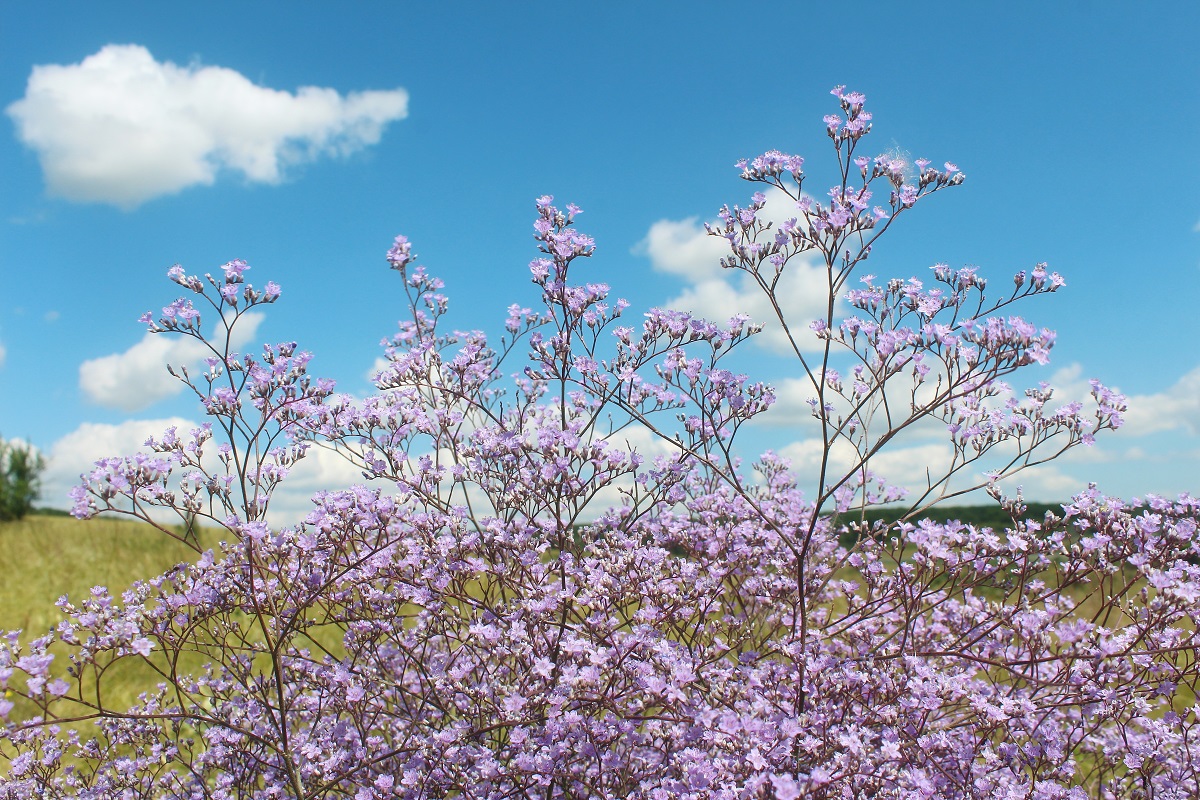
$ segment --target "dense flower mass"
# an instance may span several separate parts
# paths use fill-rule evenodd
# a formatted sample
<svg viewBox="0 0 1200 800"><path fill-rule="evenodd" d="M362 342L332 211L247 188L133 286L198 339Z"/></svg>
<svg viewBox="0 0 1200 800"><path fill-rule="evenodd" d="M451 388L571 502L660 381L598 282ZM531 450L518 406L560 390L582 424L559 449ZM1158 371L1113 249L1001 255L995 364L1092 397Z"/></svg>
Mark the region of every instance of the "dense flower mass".
<svg viewBox="0 0 1200 800"><path fill-rule="evenodd" d="M366 400L336 395L331 382L308 375L309 355L292 341L264 347L260 355L233 353L228 345L243 313L281 297L276 283L256 291L239 260L202 279L174 266L167 276L189 293L142 322L209 345L204 372L172 371L196 393L210 422L146 441L147 453L99 460L73 495L75 516L129 513L199 549L196 540L161 522L162 509L221 529L222 545L114 597L104 588L60 601L62 623L38 639L14 631L0 638L0 798L647 798L1192 798L1200 796L1195 704L1200 584L1197 499L1116 501L1091 488L1056 513L1034 520L997 482L1120 426L1125 399L1094 381L1091 402L1056 403L1048 385L1013 394L1008 378L1048 359L1056 337L1009 307L1066 285L1043 265L1017 275L1010 293L991 299L975 267L933 266L932 277L883 280L857 273L884 231L932 194L963 182L957 167L857 154L873 122L862 95L836 88L841 111L824 119L840 174L822 201L802 191L804 159L774 151L737 163L744 179L783 191L789 205L780 226L764 220L765 193L723 210L709 232L729 244L724 267L743 271L765 291L807 381L822 455L816 484L806 485L772 452L745 471L732 450L740 428L772 406L775 390L731 368L728 355L761 329L742 314L720 322L657 308L632 321L606 284L577 282L575 260L593 256L595 243L574 226L581 209L537 198L531 274L540 302L509 305L498 345L480 331L445 332L446 295L401 235L385 256L408 292L407 316L383 343L387 362ZM866 509L904 496L870 471L873 458L918 423L944 431L950 464L887 522L867 523ZM371 483L319 492L301 525L272 526L270 498L314 443L336 449ZM790 326L774 287L797 256L824 260L829 312L807 328ZM984 487L1012 517L1007 531L917 519L935 501ZM140 696L121 706L105 688L129 668L149 677ZM221 321L213 342L201 334L200 307Z"/></svg>

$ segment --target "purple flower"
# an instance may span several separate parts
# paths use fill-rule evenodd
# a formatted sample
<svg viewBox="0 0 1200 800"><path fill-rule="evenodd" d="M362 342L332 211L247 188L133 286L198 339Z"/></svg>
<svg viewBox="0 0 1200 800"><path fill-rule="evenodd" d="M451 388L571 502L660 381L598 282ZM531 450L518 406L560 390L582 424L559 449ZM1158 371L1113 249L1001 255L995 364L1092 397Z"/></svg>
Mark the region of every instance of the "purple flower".
<svg viewBox="0 0 1200 800"><path fill-rule="evenodd" d="M232 283L239 283L243 281L243 273L250 268L245 261L239 259L228 262L222 266L226 281Z"/></svg>
<svg viewBox="0 0 1200 800"><path fill-rule="evenodd" d="M773 328L797 358L786 394L733 370L727 356L763 328L737 313L721 324L680 309L652 309L633 327L606 283L581 281L576 261L596 247L546 195L536 202L535 304L507 304L504 337L494 347L480 329L447 330L442 282L414 264L407 238L398 237L387 255L408 300L398 330L386 338L376 393L335 397L333 381L307 373L313 357L291 340L239 354L228 325L245 307L278 298L279 286L241 286L241 266L205 283L173 269L170 276L226 315L210 340L189 301L174 301L150 329L209 345L202 372L176 371L213 421L147 438L143 453L99 459L71 495L74 514L126 513L196 549L196 556L115 596L103 587L59 599L60 625L44 637L0 634L0 716L8 716L0 796L292 796L300 787L362 799L387 796L833 797L867 795L942 797L1192 796L1200 754L1186 709L1200 680L1192 632L1200 609L1197 498L1120 501L1091 488L1044 517L1001 488L1022 468L1120 427L1126 399L1093 381L1090 401L1060 400L1047 384L1016 392L1005 381L1028 365L1047 360L1056 335L1008 307L1063 284L1041 263L994 299L974 267L932 266L933 284L861 274L880 219L962 179L917 165L920 179L906 185L904 159L852 155L870 127L862 95L836 88L842 117L831 130L839 179L824 206L800 191L802 159L773 150L738 164L745 178L792 192L803 215L769 227L760 191L747 209L725 206L707 231L786 323ZM817 424L793 449L797 467L771 451L743 467L739 432L798 389ZM350 480L312 465L334 487L316 491L302 523L279 525L280 498L317 444L351 465ZM1002 530L902 515L972 485L987 491L1010 521ZM822 277L812 342L773 279L800 260ZM944 436L945 454L911 471L915 497L871 472L907 434L924 448ZM112 682L130 658L161 670L126 703ZM891 209L867 212L874 179L892 190ZM867 522L874 507L890 505L895 522ZM94 719L78 730L79 702Z"/></svg>
<svg viewBox="0 0 1200 800"><path fill-rule="evenodd" d="M402 269L415 257L411 251L411 244L405 235L396 236L393 244L386 254L386 258L393 269Z"/></svg>

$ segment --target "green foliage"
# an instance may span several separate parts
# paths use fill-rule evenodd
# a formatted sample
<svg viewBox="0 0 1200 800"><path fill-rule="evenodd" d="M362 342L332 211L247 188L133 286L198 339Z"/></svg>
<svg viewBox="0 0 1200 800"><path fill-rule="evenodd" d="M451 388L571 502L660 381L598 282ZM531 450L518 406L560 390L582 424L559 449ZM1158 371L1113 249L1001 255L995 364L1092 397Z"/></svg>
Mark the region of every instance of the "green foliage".
<svg viewBox="0 0 1200 800"><path fill-rule="evenodd" d="M33 504L40 492L40 477L46 466L44 458L30 446L10 443L0 439L0 521L20 520L33 509Z"/></svg>

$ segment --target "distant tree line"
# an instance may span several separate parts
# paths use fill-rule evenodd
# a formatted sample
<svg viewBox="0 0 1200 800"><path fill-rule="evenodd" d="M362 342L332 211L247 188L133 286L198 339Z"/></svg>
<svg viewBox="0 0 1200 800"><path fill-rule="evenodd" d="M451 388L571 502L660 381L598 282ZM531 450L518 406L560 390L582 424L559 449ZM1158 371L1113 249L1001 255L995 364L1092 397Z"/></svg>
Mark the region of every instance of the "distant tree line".
<svg viewBox="0 0 1200 800"><path fill-rule="evenodd" d="M952 522L956 522L979 529L988 528L999 531L1012 527L1013 519L1009 511L998 504L951 506L936 506L914 516L908 521L918 526L923 520L942 525ZM907 507L874 507L861 512L863 519L869 525L882 521L892 523L899 521L908 511ZM1020 520L1042 521L1048 512L1061 517L1063 513L1063 503L1037 503L1031 502L1026 504L1019 515ZM854 529L850 527L840 536L842 545L849 547L853 546L858 537ZM846 517L851 521L858 520L858 512L853 512Z"/></svg>
<svg viewBox="0 0 1200 800"><path fill-rule="evenodd" d="M1008 512L998 504L950 506L936 506L910 520L915 523L925 520L941 524L954 521L973 526L977 528L988 527L1001 530L1012 525L1012 518ZM1048 511L1062 517L1063 511L1063 504L1033 503L1029 502L1020 518L1040 521ZM895 521L907 511L902 508L893 509L879 508L867 509L864 515L868 523L880 520Z"/></svg>

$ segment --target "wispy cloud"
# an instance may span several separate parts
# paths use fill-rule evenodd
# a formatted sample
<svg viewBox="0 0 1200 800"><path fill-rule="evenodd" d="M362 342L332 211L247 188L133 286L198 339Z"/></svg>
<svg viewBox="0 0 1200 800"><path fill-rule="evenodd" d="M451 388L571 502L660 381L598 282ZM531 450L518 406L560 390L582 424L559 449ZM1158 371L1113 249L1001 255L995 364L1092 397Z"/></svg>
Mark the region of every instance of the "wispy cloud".
<svg viewBox="0 0 1200 800"><path fill-rule="evenodd" d="M387 123L406 117L408 94L402 89L357 92L343 96L331 88L301 87L294 93L259 86L230 68L157 62L146 48L136 45L108 45L78 64L34 66L24 97L6 108L22 141L38 154L49 192L74 201L110 203L126 209L194 185L211 185L221 170L232 170L252 182L275 183L282 179L287 167L326 155L347 155L378 142Z"/></svg>
<svg viewBox="0 0 1200 800"><path fill-rule="evenodd" d="M1176 383L1163 391L1144 395L1133 395L1128 398L1129 409L1126 415L1128 432L1135 436L1170 430L1183 430L1192 435L1200 434L1200 364L1180 377Z"/></svg>

